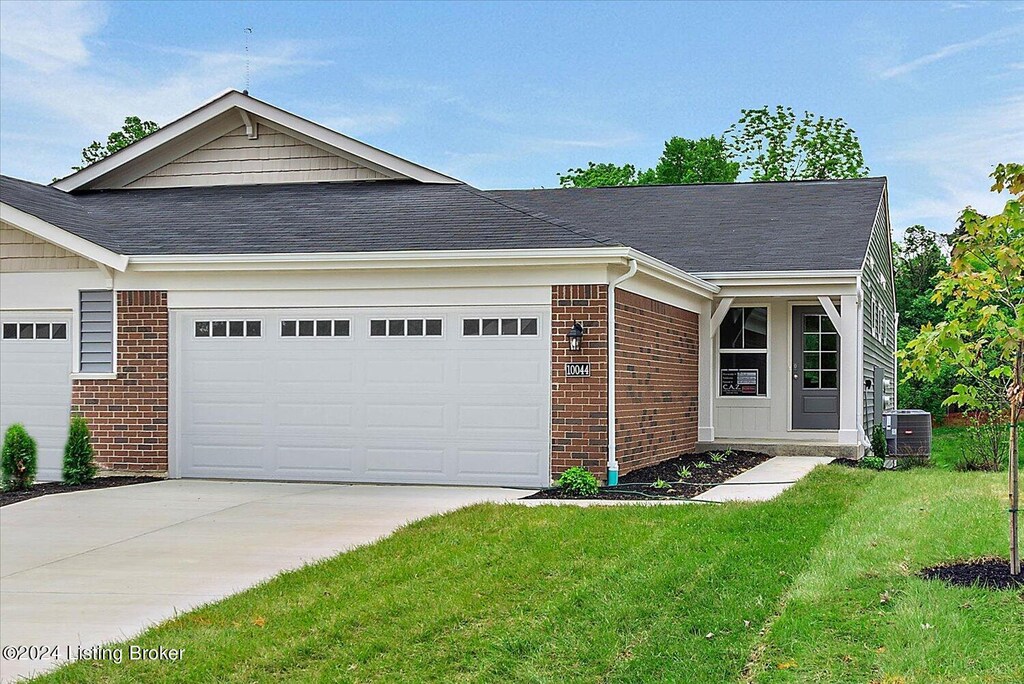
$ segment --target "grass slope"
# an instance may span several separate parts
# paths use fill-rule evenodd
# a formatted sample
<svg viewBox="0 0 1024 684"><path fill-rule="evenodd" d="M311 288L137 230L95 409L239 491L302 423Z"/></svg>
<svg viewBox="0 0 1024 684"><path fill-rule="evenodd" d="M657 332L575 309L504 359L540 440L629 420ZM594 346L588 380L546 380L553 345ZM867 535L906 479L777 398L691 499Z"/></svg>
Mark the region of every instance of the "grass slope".
<svg viewBox="0 0 1024 684"><path fill-rule="evenodd" d="M130 643L186 649L183 663L75 663L43 678L51 682L220 681L596 682L869 681L892 673L914 681L1023 681L1024 603L1019 596L930 584L911 576L918 567L952 556L1000 552L1006 544L999 475L923 471L880 474L830 467L819 469L775 501L759 505L574 508L481 505L421 521L380 542L309 567L154 628Z"/></svg>

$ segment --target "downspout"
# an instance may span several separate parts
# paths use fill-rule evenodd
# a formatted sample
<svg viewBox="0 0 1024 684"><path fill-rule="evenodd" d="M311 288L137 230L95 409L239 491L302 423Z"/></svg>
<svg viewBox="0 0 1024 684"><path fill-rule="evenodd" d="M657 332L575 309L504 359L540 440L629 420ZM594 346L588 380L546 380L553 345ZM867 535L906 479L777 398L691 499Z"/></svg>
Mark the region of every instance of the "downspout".
<svg viewBox="0 0 1024 684"><path fill-rule="evenodd" d="M612 487L618 484L618 463L616 457L616 437L615 362L616 349L615 336L615 291L617 286L631 278L637 273L638 267L636 259L630 258L628 270L625 274L611 281L608 287L608 333L607 337L608 371L608 441L607 484Z"/></svg>

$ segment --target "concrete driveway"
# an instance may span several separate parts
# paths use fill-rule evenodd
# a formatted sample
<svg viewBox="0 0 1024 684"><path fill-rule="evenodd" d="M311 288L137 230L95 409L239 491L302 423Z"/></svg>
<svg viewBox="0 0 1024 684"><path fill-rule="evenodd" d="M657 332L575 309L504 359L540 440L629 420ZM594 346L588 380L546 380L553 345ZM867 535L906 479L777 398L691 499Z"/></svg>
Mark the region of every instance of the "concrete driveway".
<svg viewBox="0 0 1024 684"><path fill-rule="evenodd" d="M0 508L0 638L4 646L58 645L63 659L68 651L130 637L147 627L187 609L230 595L284 571L383 537L409 521L479 502L512 500L529 493L519 490L488 488L306 484L185 480L172 480L155 483L47 496ZM12 660L0 659L0 679L7 681L51 666L60 661Z"/></svg>

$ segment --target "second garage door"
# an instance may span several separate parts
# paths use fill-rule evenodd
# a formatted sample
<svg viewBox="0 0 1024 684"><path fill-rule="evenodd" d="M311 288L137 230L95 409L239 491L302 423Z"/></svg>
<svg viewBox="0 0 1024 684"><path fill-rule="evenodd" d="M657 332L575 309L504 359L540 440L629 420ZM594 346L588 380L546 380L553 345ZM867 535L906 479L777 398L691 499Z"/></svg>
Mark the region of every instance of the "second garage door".
<svg viewBox="0 0 1024 684"><path fill-rule="evenodd" d="M427 309L413 310L377 309L256 310L180 312L175 315L174 377L175 449L181 476L262 479L543 486L548 484L549 412L550 373L546 311L527 309Z"/></svg>

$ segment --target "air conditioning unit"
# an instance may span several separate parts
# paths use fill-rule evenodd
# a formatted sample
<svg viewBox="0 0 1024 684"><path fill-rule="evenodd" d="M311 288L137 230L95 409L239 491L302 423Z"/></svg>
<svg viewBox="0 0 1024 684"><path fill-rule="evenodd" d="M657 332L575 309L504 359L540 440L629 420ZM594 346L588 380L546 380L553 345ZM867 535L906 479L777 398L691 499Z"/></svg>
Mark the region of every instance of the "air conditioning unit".
<svg viewBox="0 0 1024 684"><path fill-rule="evenodd" d="M901 409L883 412L883 424L886 434L888 453L896 457L911 457L926 458L930 456L931 448L932 419L930 413L917 409Z"/></svg>

